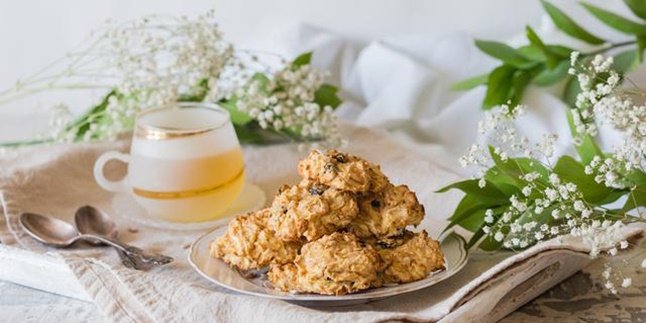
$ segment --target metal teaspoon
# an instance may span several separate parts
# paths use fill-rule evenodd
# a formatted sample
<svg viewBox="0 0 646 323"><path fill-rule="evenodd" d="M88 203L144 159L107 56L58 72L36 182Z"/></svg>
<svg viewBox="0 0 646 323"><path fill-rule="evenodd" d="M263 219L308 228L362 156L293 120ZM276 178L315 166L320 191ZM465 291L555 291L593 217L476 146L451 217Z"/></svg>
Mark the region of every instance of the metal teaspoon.
<svg viewBox="0 0 646 323"><path fill-rule="evenodd" d="M78 209L75 215L75 223L78 230L82 234L86 234L108 238L124 246L126 250L118 250L121 258L125 265L137 269L146 269L154 265L162 265L172 262L173 258L164 255L148 253L138 248L124 244L115 239L118 237L118 231L113 220L105 213L92 206L87 205ZM97 245L104 244L102 240L89 240L90 243Z"/></svg>
<svg viewBox="0 0 646 323"><path fill-rule="evenodd" d="M82 234L78 232L74 226L62 220L33 213L23 213L20 217L21 224L27 233L32 237L38 241L48 245L61 248L69 246L79 240L99 241L112 246L122 251L131 257L142 256L136 252L142 250L105 237L89 234ZM163 264L171 262L172 258L159 255L161 257L150 262L153 264Z"/></svg>
<svg viewBox="0 0 646 323"><path fill-rule="evenodd" d="M114 239L118 238L119 233L114 222L103 212L97 212L96 208L89 206L85 206L80 208L79 208L75 214L75 225L78 231L82 233L94 233ZM123 264L127 267L133 269L141 269L147 266L145 264L134 257L130 257L125 253L119 249L115 249ZM89 216L84 215L88 213L97 213L102 219L99 221L92 221ZM106 245L98 240L87 240L86 242L95 245ZM94 225L97 223L102 225Z"/></svg>

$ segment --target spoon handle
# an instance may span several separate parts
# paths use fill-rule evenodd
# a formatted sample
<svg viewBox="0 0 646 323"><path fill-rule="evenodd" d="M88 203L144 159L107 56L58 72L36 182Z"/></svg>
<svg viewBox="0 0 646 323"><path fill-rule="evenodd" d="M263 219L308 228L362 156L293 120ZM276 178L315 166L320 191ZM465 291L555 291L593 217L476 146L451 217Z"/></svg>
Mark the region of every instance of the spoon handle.
<svg viewBox="0 0 646 323"><path fill-rule="evenodd" d="M117 240L106 237L105 236L89 234L81 234L80 238L84 240L91 241L95 241L97 240L105 244L107 244L116 248L120 250L125 253L132 253L128 250L130 246Z"/></svg>
<svg viewBox="0 0 646 323"><path fill-rule="evenodd" d="M109 238L104 236L88 234L82 234L81 237L82 239L97 240L114 247L121 251L130 258L138 260L143 263L146 263L154 265L161 265L169 263L173 261L173 258L164 255L144 252L142 249L132 246L128 245L117 240Z"/></svg>

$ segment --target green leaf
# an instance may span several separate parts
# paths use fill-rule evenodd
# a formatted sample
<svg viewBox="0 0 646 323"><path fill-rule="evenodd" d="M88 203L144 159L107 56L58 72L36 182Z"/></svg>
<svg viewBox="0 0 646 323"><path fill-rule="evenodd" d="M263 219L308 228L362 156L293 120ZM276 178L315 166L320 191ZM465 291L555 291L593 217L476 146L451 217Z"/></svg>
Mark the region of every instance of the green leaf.
<svg viewBox="0 0 646 323"><path fill-rule="evenodd" d="M292 69L296 69L300 67L311 63L312 52L307 52L300 55L293 60L291 64Z"/></svg>
<svg viewBox="0 0 646 323"><path fill-rule="evenodd" d="M626 178L630 181L636 185L646 185L646 173L640 170L634 169L626 175Z"/></svg>
<svg viewBox="0 0 646 323"><path fill-rule="evenodd" d="M593 5L585 3L581 3L589 12L607 25L617 30L628 34L641 35L646 35L646 25L640 24L614 13Z"/></svg>
<svg viewBox="0 0 646 323"><path fill-rule="evenodd" d="M646 184L642 184L636 186L629 194L626 202L622 209L623 212L627 212L636 208L646 206Z"/></svg>
<svg viewBox="0 0 646 323"><path fill-rule="evenodd" d="M559 63L556 68L552 69L544 69L533 79L533 83L542 86L546 86L551 85L555 83L564 79L568 75L568 71L570 66L569 61L565 60Z"/></svg>
<svg viewBox="0 0 646 323"><path fill-rule="evenodd" d="M453 214L449 219L449 224L445 227L443 231L446 231L456 225L460 224L465 221L469 222L474 220L469 217L479 210L490 208L497 207L504 204L499 203L488 200L483 200L478 196L466 194L462 199L456 208ZM503 202L509 204L507 200Z"/></svg>
<svg viewBox="0 0 646 323"><path fill-rule="evenodd" d="M547 60L544 52L533 44L529 44L518 48L517 51L528 58L533 61L539 62L543 62ZM564 46L556 45L549 45L545 44L546 49L560 59L569 59L571 52L575 50Z"/></svg>
<svg viewBox="0 0 646 323"><path fill-rule="evenodd" d="M315 92L315 96L314 101L321 107L330 106L335 109L343 102L337 95L338 88L332 85L328 84L322 84Z"/></svg>
<svg viewBox="0 0 646 323"><path fill-rule="evenodd" d="M496 241L491 235L487 235L484 240L482 240L478 246L481 250L488 251L496 251L500 249L502 245L503 241ZM508 230L504 230L502 231L506 231Z"/></svg>
<svg viewBox="0 0 646 323"><path fill-rule="evenodd" d="M475 43L478 48L485 53L502 61L507 64L520 68L527 68L532 66L536 64L520 53L515 49L503 43L492 41L476 40Z"/></svg>
<svg viewBox="0 0 646 323"><path fill-rule="evenodd" d="M507 195L501 191L492 183L487 181L483 188L479 187L479 179L473 179L471 180L467 180L454 183L444 187L437 191L437 193L443 193L448 191L451 189L457 189L469 195L477 197L484 203L489 203L493 204L498 203L504 203L508 202Z"/></svg>
<svg viewBox="0 0 646 323"><path fill-rule="evenodd" d="M520 192L523 184L520 180L516 177L511 176L505 172L502 168L498 166L494 166L488 170L485 174L485 178L489 181L493 182L499 189L509 196Z"/></svg>
<svg viewBox="0 0 646 323"><path fill-rule="evenodd" d="M580 163L570 156L564 155L557 162L553 170L559 176L562 181L576 184L579 190L587 202L596 204L601 203L609 203L611 198L615 200L625 194L625 192L609 188L602 184L597 183L594 179L594 176L585 174L584 169L584 165Z"/></svg>
<svg viewBox="0 0 646 323"><path fill-rule="evenodd" d="M573 37L583 41L591 44L598 45L605 43L606 41L592 34L584 29L579 25L571 18L558 8L550 3L546 1L542 0L542 5L557 27L567 34Z"/></svg>
<svg viewBox="0 0 646 323"><path fill-rule="evenodd" d="M526 57L533 61L540 62L546 61L546 57L543 51L532 44L522 46L517 49L517 51Z"/></svg>
<svg viewBox="0 0 646 323"><path fill-rule="evenodd" d="M483 104L484 109L488 109L498 105L506 103L510 98L510 93L512 89L512 81L516 70L514 67L507 65L502 65L492 71L487 80L488 86L486 95Z"/></svg>
<svg viewBox="0 0 646 323"><path fill-rule="evenodd" d="M524 181L519 179L522 176L532 172L536 172L542 177L537 180L539 181L544 180L548 177L549 171L544 165L535 159L527 158L509 158L506 160L502 160L500 156L496 153L494 148L490 146L489 148L489 152L496 166L496 170L503 174L508 178L504 181L511 185L517 186L524 185ZM491 181L496 182L496 179ZM484 177L488 179L487 176ZM499 180L503 181L499 178Z"/></svg>
<svg viewBox="0 0 646 323"><path fill-rule="evenodd" d="M637 38L637 51L636 49L637 58L639 62L643 62L644 58L644 51L646 48L646 36L640 36L638 37Z"/></svg>
<svg viewBox="0 0 646 323"><path fill-rule="evenodd" d="M487 74L482 74L484 75L480 75L470 78L464 80L456 83L452 85L451 89L455 91L462 91L471 89L480 85L487 84L488 79L489 75Z"/></svg>
<svg viewBox="0 0 646 323"><path fill-rule="evenodd" d="M263 139L262 135L250 128L244 125L234 124L234 129L238 138L242 144L258 144L263 143L264 139Z"/></svg>
<svg viewBox="0 0 646 323"><path fill-rule="evenodd" d="M244 126L254 119L246 113L241 111L237 107L237 98L233 98L226 101L220 102L220 106L227 110L231 116L231 120L234 125Z"/></svg>
<svg viewBox="0 0 646 323"><path fill-rule="evenodd" d="M623 0L626 4L632 11L635 15L643 19L646 19L646 0Z"/></svg>
<svg viewBox="0 0 646 323"><path fill-rule="evenodd" d="M528 71L520 70L514 74L512 81L512 86L509 100L512 108L521 103L523 96L525 90L531 81L533 77L533 70Z"/></svg>
<svg viewBox="0 0 646 323"><path fill-rule="evenodd" d="M479 230L473 234L467 243L466 248L469 249L473 248L474 246L478 244L478 243L484 235L485 237L485 233L483 230Z"/></svg>
<svg viewBox="0 0 646 323"><path fill-rule="evenodd" d="M471 232L477 233L481 229L484 224L484 220L486 209L479 209L460 221L458 224L461 227Z"/></svg>
<svg viewBox="0 0 646 323"><path fill-rule="evenodd" d="M107 108L109 101L112 97L119 96L115 89L106 94L99 104L96 105L81 115L73 122L66 127L66 131L70 131L75 129L75 137L77 140L82 139L85 133L89 130L92 123L96 123L100 121L99 118L102 118L102 114Z"/></svg>
<svg viewBox="0 0 646 323"><path fill-rule="evenodd" d="M639 64L638 56L636 51L638 50L632 49L620 53L614 56L613 69L619 73L624 74L631 70L635 69Z"/></svg>
<svg viewBox="0 0 646 323"><path fill-rule="evenodd" d="M552 53L549 49L543 42L540 38L530 26L526 26L526 35L531 44L537 48L541 50L546 59L546 65L551 69L555 68L558 64L560 60L558 56Z"/></svg>
<svg viewBox="0 0 646 323"><path fill-rule="evenodd" d="M569 79L564 91L563 96L563 100L568 106L572 108L576 107L576 99L579 93L581 93L581 88L576 77L569 77Z"/></svg>
<svg viewBox="0 0 646 323"><path fill-rule="evenodd" d="M567 58L569 61L570 54L575 50L573 49L565 46L559 45L547 45L548 49L553 53L561 57L562 58Z"/></svg>
<svg viewBox="0 0 646 323"><path fill-rule="evenodd" d="M448 219L450 223L444 228L443 232L444 232L456 225L463 220L478 210L487 207L481 203L475 196L465 195L461 200L454 212Z"/></svg>

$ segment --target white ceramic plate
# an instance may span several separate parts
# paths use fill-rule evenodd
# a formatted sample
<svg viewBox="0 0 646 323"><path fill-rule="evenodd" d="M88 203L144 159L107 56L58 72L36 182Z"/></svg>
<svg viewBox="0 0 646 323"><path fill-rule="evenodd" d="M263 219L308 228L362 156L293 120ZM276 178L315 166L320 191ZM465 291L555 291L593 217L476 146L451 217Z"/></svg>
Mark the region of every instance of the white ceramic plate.
<svg viewBox="0 0 646 323"><path fill-rule="evenodd" d="M445 255L446 269L432 273L427 278L410 283L387 286L368 290L354 294L335 296L312 294L294 294L284 292L271 288L264 277L252 279L245 278L237 271L221 260L211 257L209 253L209 244L216 238L224 234L227 228L224 226L208 232L196 240L191 247L188 260L195 270L201 275L210 281L222 287L244 294L301 303L314 306L335 306L357 304L407 293L432 286L450 277L460 271L467 262L468 254L465 247L466 243L462 237L455 233L451 233L441 238L441 247Z"/></svg>
<svg viewBox="0 0 646 323"><path fill-rule="evenodd" d="M166 221L150 214L137 203L134 198L127 193L116 193L112 200L112 206L115 211L117 217L130 220L151 227L167 230L202 230L221 226L227 224L232 216L260 209L266 201L265 193L257 186L247 181L238 199L234 203L225 213L222 217L211 221L183 223Z"/></svg>

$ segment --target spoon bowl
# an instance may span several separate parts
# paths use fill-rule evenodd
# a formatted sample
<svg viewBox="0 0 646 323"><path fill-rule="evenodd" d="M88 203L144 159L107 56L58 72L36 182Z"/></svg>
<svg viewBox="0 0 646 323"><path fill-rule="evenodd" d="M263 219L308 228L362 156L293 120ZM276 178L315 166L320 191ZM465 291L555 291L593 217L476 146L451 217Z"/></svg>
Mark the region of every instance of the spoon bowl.
<svg viewBox="0 0 646 323"><path fill-rule="evenodd" d="M116 240L119 234L115 222L107 214L92 206L87 205L78 209L75 214L75 221L76 227L81 234L89 234L107 237ZM95 245L102 245L104 243L96 239L91 239L89 238L84 240Z"/></svg>
<svg viewBox="0 0 646 323"><path fill-rule="evenodd" d="M62 220L33 213L23 213L20 217L20 222L22 226L29 235L38 241L48 245L60 248L69 246L79 239L80 235L74 226Z"/></svg>

